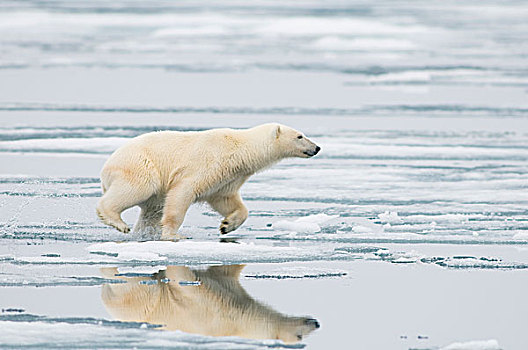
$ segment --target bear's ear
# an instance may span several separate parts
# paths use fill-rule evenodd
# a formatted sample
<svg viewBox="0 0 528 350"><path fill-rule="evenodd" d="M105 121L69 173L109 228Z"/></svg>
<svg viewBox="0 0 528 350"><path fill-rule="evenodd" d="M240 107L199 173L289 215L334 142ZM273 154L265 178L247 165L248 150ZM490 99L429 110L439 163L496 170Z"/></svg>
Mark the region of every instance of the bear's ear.
<svg viewBox="0 0 528 350"><path fill-rule="evenodd" d="M280 125L276 125L274 129L274 134L275 138L279 138L281 131L281 127Z"/></svg>

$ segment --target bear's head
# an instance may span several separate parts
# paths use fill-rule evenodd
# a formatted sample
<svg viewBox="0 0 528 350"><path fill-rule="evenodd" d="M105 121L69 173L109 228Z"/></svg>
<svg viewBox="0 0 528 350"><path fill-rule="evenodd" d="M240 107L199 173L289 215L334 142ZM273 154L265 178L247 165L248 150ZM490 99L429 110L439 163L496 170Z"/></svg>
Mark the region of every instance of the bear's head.
<svg viewBox="0 0 528 350"><path fill-rule="evenodd" d="M274 137L280 151L284 157L291 157L310 158L317 154L321 148L309 139L301 132L287 126L279 124L273 124L273 128L272 137Z"/></svg>

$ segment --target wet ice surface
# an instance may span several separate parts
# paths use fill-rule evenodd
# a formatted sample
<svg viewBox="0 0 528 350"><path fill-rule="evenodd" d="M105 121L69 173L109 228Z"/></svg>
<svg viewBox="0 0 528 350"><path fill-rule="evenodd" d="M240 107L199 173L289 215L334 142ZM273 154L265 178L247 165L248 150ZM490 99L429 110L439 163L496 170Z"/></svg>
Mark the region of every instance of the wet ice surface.
<svg viewBox="0 0 528 350"><path fill-rule="evenodd" d="M194 335L176 331L166 332L154 330L145 324L137 323L110 322L102 320L87 318L54 319L25 314L21 316L0 316L0 323L3 329L2 337L7 340L2 343L3 347L24 348L72 348L138 348L153 349L157 348L186 349L208 349L212 348L231 349L258 349L281 348L301 348L303 346L279 344L273 341L261 341L231 337L220 337L214 338Z"/></svg>
<svg viewBox="0 0 528 350"><path fill-rule="evenodd" d="M291 346L282 342L209 337L159 329L158 325L114 319L103 304L101 291L108 286L136 283L123 279L146 278L143 285L154 289L171 280L149 278L173 265L204 269L211 265L247 264L239 280L250 296L287 315L313 315L322 327L293 347L392 349L526 349L525 327L528 257L528 181L527 8L522 2L368 2L298 2L294 4L226 2L197 5L185 2L90 2L86 1L24 2L0 1L0 209L0 347L211 348L254 349ZM99 171L109 154L132 136L163 129L188 131L219 127L247 127L274 120L300 129L323 148L315 159L286 160L252 178L241 190L251 215L241 228L219 240L219 216L203 205L192 207L181 232L192 239L177 243L118 233L98 222L93 209L100 194ZM196 280L173 280L182 288L200 288ZM131 226L138 213L134 208L123 215ZM115 276L101 273L115 267Z"/></svg>

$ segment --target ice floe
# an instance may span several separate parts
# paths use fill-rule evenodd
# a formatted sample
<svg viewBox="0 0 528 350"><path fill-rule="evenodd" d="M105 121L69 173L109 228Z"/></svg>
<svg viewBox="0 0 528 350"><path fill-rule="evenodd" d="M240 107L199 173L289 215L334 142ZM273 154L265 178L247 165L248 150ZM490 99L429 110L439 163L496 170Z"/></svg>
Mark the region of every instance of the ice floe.
<svg viewBox="0 0 528 350"><path fill-rule="evenodd" d="M322 231L320 225L338 217L337 215L327 215L323 213L302 217L292 221L288 220L280 220L274 223L273 223L272 227L275 229L285 231L291 231L303 233L314 233Z"/></svg>
<svg viewBox="0 0 528 350"><path fill-rule="evenodd" d="M30 287L28 286L36 287L59 286L95 286L107 283L121 283L113 279L102 278L99 276L62 276L54 274L44 273L41 272L37 274L5 273L0 274L0 287Z"/></svg>
<svg viewBox="0 0 528 350"><path fill-rule="evenodd" d="M93 138L66 138L34 139L10 141L0 141L0 151L37 152L64 152L87 153L110 153L126 142L129 138L113 137L109 137L99 138L95 137Z"/></svg>
<svg viewBox="0 0 528 350"><path fill-rule="evenodd" d="M476 223L484 217L480 214L452 214L399 216L397 212L386 211L378 214L376 218L357 217L336 215L316 214L303 217L292 220L278 220L270 226L275 230L271 234L257 236L261 239L278 240L314 240L359 243L365 242L406 243L423 243L468 244L526 244L526 239L523 232L509 231L504 236L487 234L486 230L472 231L458 229L456 225L468 222ZM495 229L488 225L487 230Z"/></svg>
<svg viewBox="0 0 528 350"><path fill-rule="evenodd" d="M121 243L109 242L93 244L86 249L91 253L108 255L107 259L119 263L131 262L148 263L163 261L164 264L192 264L199 265L224 263L222 264L257 262L274 262L341 259L345 258L344 254L331 248L321 249L314 247L306 248L258 245L253 243L232 243L182 241L178 242L158 241L148 241L146 242L125 242Z"/></svg>
<svg viewBox="0 0 528 350"><path fill-rule="evenodd" d="M157 330L155 325L150 325L145 323L110 321L104 319L82 318L53 318L21 313L16 314L0 314L0 347L5 348L115 348L182 349L252 349L256 350L274 348L304 348L303 344L289 345L277 340L254 340L235 337L213 337L190 334L178 331L165 332Z"/></svg>
<svg viewBox="0 0 528 350"><path fill-rule="evenodd" d="M300 266L282 266L269 267L264 269L257 267L252 267L251 272L246 272L244 275L245 278L254 279L309 279L334 278L344 277L348 275L348 272L344 270L328 269L310 267Z"/></svg>
<svg viewBox="0 0 528 350"><path fill-rule="evenodd" d="M446 346L440 348L440 350L499 350L503 349L499 346L499 344L497 340L492 339L490 340L479 340L475 341L457 342L452 343Z"/></svg>
<svg viewBox="0 0 528 350"><path fill-rule="evenodd" d="M403 220L399 217L397 212L390 212L386 211L386 212L378 214L379 219L383 222L386 223L393 224L398 223L398 224L403 222Z"/></svg>

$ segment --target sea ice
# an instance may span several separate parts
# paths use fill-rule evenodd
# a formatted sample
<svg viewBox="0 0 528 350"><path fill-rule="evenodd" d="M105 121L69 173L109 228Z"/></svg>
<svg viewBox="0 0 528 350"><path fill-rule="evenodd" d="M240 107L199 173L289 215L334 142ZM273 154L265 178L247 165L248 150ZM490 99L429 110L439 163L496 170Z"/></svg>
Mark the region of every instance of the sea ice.
<svg viewBox="0 0 528 350"><path fill-rule="evenodd" d="M234 337L213 337L189 334L178 331L165 332L154 329L145 323L125 322L90 319L59 318L53 319L31 315L22 314L20 315L0 315L0 347L5 348L135 348L162 349L228 349L233 350L246 349L293 348L303 348L303 344L288 345L276 340L253 340Z"/></svg>
<svg viewBox="0 0 528 350"><path fill-rule="evenodd" d="M151 275L167 269L167 267L163 265L158 265L154 266L119 266L118 269L118 273L121 274L149 274Z"/></svg>
<svg viewBox="0 0 528 350"><path fill-rule="evenodd" d="M300 233L316 233L321 231L321 227L320 225L340 216L336 215L327 215L323 213L319 213L321 214L312 215L299 218L293 221L286 220L282 220L278 221L273 224L273 228L278 230L299 232Z"/></svg>
<svg viewBox="0 0 528 350"><path fill-rule="evenodd" d="M265 270L256 265L251 267L251 271L244 274L244 278L257 279L311 279L332 278L343 277L349 274L344 270L328 269L300 266L285 266L267 267Z"/></svg>
<svg viewBox="0 0 528 350"><path fill-rule="evenodd" d="M515 240L528 240L528 232L518 232L520 233L516 233L512 238Z"/></svg>
<svg viewBox="0 0 528 350"><path fill-rule="evenodd" d="M273 228L277 230L288 231L292 231L302 233L316 233L321 231L321 227L317 223L303 222L283 220L279 220L273 224Z"/></svg>
<svg viewBox="0 0 528 350"><path fill-rule="evenodd" d="M111 242L99 243L91 245L87 248L91 253L115 256L115 262L122 263L133 261L139 263L147 263L164 261L164 263L201 265L208 264L227 264L257 262L272 262L318 260L324 259L329 260L343 258L343 252L336 251L330 247L323 249L312 247L306 248L258 245L253 243L230 243L186 241L175 242L165 241L147 241L145 242L125 242L119 243Z"/></svg>
<svg viewBox="0 0 528 350"><path fill-rule="evenodd" d="M105 137L95 138L61 138L41 139L6 141L0 141L0 151L19 151L30 152L34 151L39 152L67 152L90 153L110 153L129 140L128 138L116 137Z"/></svg>
<svg viewBox="0 0 528 350"><path fill-rule="evenodd" d="M457 342L453 343L441 348L440 350L501 350L497 340L486 340L482 341L477 341Z"/></svg>
<svg viewBox="0 0 528 350"><path fill-rule="evenodd" d="M398 224L403 222L403 220L399 217L397 212L393 212L385 211L384 213L378 214L379 219L384 223L394 224Z"/></svg>

